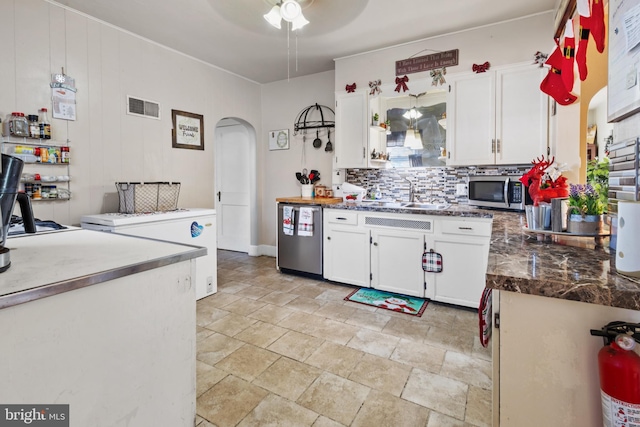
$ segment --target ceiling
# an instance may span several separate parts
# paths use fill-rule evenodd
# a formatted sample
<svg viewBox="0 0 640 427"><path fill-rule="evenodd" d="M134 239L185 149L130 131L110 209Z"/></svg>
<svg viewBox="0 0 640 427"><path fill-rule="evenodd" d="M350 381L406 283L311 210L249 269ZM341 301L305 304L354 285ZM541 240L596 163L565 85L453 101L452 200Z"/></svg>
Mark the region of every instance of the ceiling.
<svg viewBox="0 0 640 427"><path fill-rule="evenodd" d="M269 25L263 17L278 0L56 0L61 4L259 83L266 83L334 69L334 59L354 54L511 19L555 9L556 0L300 0L304 15L311 23L294 33L287 33L284 20L281 31Z"/></svg>

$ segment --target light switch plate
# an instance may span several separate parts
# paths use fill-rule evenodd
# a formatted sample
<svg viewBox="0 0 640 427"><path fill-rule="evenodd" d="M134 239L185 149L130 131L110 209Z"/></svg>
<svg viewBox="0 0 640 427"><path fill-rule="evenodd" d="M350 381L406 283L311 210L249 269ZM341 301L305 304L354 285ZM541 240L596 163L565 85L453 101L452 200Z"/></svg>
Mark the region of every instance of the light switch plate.
<svg viewBox="0 0 640 427"><path fill-rule="evenodd" d="M457 184L456 187L456 195L459 196L466 196L467 194L467 185L463 183L461 184Z"/></svg>

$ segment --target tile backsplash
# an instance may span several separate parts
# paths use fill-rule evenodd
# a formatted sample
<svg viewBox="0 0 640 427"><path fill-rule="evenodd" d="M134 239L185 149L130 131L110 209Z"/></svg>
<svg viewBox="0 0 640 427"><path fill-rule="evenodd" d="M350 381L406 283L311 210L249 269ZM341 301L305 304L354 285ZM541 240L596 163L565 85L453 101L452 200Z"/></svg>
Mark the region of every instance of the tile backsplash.
<svg viewBox="0 0 640 427"><path fill-rule="evenodd" d="M408 200L410 186L406 179L410 180L413 184L415 194L418 200L425 202L461 204L469 203L467 195L456 195L457 184L463 184L466 188L469 174L522 174L530 169L531 165L518 165L514 166L476 167L425 167L401 169L347 169L345 178L346 182L362 187L372 192L379 186L383 199Z"/></svg>

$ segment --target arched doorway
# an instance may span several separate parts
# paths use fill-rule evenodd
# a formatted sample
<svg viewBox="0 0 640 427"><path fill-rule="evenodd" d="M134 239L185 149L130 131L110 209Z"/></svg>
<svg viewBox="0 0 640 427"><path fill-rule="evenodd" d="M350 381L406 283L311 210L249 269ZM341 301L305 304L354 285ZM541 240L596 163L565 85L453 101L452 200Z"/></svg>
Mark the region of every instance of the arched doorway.
<svg viewBox="0 0 640 427"><path fill-rule="evenodd" d="M247 122L239 118L224 118L217 123L215 130L215 201L217 217L218 248L248 253L251 257L259 255L258 249L256 171L257 167L256 134L254 127Z"/></svg>

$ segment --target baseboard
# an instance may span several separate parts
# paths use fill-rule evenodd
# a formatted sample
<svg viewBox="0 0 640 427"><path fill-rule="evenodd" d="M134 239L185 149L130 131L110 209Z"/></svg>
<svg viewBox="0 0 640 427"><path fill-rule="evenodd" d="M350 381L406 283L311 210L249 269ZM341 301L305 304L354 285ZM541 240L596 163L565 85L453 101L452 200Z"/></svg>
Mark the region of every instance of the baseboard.
<svg viewBox="0 0 640 427"><path fill-rule="evenodd" d="M274 257L275 258L277 254L277 250L276 246L264 245L260 245L259 248L260 254L264 256Z"/></svg>

